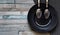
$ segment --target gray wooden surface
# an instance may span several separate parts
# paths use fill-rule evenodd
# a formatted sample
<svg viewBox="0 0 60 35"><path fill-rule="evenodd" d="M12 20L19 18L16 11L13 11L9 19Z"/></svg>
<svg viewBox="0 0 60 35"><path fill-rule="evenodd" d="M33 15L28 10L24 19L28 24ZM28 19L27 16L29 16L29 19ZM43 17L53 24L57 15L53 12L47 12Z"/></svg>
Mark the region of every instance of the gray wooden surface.
<svg viewBox="0 0 60 35"><path fill-rule="evenodd" d="M11 20L5 19L1 19L0 22L0 35L26 35L26 33L29 34L31 34L32 33L29 27L27 20L27 16L28 11L34 4L33 0L16 0L16 3L20 3L18 4L0 4L0 16L5 15L23 15L21 14L26 15L26 17L23 19L11 19L13 20L9 19ZM6 0L5 0L1 2L0 3L5 3L10 2ZM20 17L24 18L22 16ZM0 18L4 18L2 17L0 17ZM10 1L13 2L11 0ZM25 13L26 11L27 13ZM25 31L26 31L27 32L25 32Z"/></svg>
<svg viewBox="0 0 60 35"><path fill-rule="evenodd" d="M27 21L27 19L24 19L24 20L0 20L0 35L41 35L41 33L36 33L36 32L31 31ZM16 14L18 15L21 14L22 12L28 12L28 11L34 4L33 0L16 0L16 3L20 3L20 4L16 4L14 5L14 4L0 4L0 13L2 16L4 13L5 15L9 13L9 14L15 14L16 15ZM56 10L58 12L58 19L59 19L59 21L60 21L60 4L59 3L60 3L60 0L49 0L49 4L52 5ZM51 32L51 35L60 35L60 22L59 23L56 29L55 29L55 31ZM47 33L49 35L49 33ZM45 2L43 1L43 2ZM10 12L12 12L10 13ZM9 11L8 11L9 10ZM16 12L15 11L16 11ZM18 12L17 11L18 11ZM16 13L17 12L17 13ZM21 13L20 12L21 12Z"/></svg>

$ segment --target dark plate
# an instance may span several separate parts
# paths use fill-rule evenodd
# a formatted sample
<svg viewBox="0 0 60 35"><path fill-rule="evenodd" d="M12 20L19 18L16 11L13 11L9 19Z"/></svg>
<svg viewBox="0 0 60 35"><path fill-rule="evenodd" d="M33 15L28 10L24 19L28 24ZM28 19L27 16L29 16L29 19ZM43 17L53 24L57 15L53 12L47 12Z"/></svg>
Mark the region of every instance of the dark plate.
<svg viewBox="0 0 60 35"><path fill-rule="evenodd" d="M56 26L58 22L57 19L57 13L55 9L54 10L54 6L53 8L50 4L48 8L49 9L50 15L48 19L46 20L45 21L43 17L40 22L44 23L42 24L47 24L49 25L40 25L36 24L37 19L36 16L36 11L38 8L37 4L33 6L32 7L29 11L28 14L28 19L27 17L28 21L28 22L32 30L39 32L48 32L54 29ZM42 10L42 14L46 8L45 4L43 3L41 3L41 7L39 8ZM44 20L44 21L43 22L43 20ZM49 23L50 24L48 24L48 23Z"/></svg>

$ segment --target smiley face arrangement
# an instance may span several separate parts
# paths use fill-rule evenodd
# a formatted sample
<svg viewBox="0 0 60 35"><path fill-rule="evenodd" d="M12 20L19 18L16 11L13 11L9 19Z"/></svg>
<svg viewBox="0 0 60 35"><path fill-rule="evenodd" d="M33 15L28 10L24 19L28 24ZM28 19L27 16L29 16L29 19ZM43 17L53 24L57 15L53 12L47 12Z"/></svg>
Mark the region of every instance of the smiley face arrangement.
<svg viewBox="0 0 60 35"><path fill-rule="evenodd" d="M32 30L39 32L48 32L54 29L56 26L58 22L57 19L57 14L55 8L54 10L54 6L53 8L52 6L48 4L48 0L46 0L46 3L40 3L40 0L38 0L38 3L36 5L32 6L33 7L29 10L28 15L28 19L27 17L28 21L28 22Z"/></svg>

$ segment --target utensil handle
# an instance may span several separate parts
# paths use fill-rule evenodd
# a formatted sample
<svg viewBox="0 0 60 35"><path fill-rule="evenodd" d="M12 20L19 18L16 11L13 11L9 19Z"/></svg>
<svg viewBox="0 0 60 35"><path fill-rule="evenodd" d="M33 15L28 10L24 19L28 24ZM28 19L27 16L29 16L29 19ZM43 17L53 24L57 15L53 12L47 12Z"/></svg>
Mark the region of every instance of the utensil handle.
<svg viewBox="0 0 60 35"><path fill-rule="evenodd" d="M46 8L48 8L48 0L46 0Z"/></svg>
<svg viewBox="0 0 60 35"><path fill-rule="evenodd" d="M38 7L40 7L40 0L38 0Z"/></svg>

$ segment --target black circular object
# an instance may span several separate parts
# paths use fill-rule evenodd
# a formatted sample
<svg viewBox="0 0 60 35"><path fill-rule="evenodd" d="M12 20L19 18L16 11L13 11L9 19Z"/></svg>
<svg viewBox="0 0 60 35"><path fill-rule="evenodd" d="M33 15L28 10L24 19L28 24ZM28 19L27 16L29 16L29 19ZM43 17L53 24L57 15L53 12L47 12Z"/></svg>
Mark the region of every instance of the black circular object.
<svg viewBox="0 0 60 35"><path fill-rule="evenodd" d="M57 14L55 8L54 10L54 6L53 8L50 4L48 8L49 9L50 15L48 19L45 19L44 17L44 13L43 15L45 8L46 10L46 4L42 3L41 2L41 7L40 8L42 12L42 15L40 19L39 20L36 16L36 11L38 8L37 4L33 6L32 7L29 11L28 14L28 22L32 30L39 32L48 32L52 30L56 27L58 21L57 20Z"/></svg>

